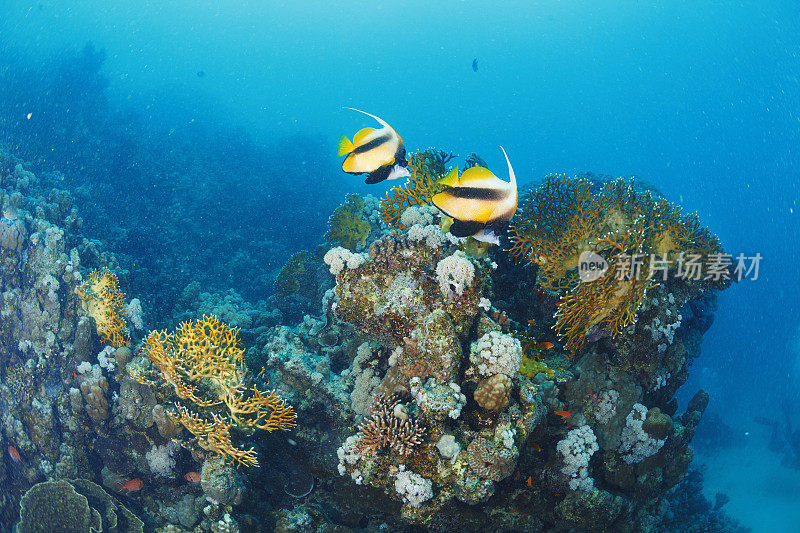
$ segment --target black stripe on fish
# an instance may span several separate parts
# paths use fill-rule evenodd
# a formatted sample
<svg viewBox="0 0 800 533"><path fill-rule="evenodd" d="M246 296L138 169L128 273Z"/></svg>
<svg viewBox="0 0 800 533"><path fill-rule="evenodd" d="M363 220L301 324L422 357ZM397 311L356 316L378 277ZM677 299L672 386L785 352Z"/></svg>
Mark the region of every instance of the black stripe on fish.
<svg viewBox="0 0 800 533"><path fill-rule="evenodd" d="M380 167L376 170L368 174L367 178L365 180L365 184L374 184L386 180L394 167L394 163L386 165Z"/></svg>
<svg viewBox="0 0 800 533"><path fill-rule="evenodd" d="M463 221L458 219L454 219L453 223L450 225L449 230L451 234L457 237L468 237L474 235L484 228L484 224L480 222L470 221Z"/></svg>
<svg viewBox="0 0 800 533"><path fill-rule="evenodd" d="M351 153L356 154L363 153L373 149L391 140L391 135L387 134L376 138L363 145L355 147Z"/></svg>
<svg viewBox="0 0 800 533"><path fill-rule="evenodd" d="M468 199L491 200L501 200L506 197L507 193L493 189L489 189L470 187L452 187L445 192L457 198Z"/></svg>

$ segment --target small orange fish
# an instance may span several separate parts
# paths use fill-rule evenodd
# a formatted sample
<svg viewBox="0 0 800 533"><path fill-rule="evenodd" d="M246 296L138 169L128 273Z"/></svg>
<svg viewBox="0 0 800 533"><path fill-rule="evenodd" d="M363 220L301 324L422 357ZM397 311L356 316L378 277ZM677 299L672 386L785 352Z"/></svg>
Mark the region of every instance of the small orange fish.
<svg viewBox="0 0 800 533"><path fill-rule="evenodd" d="M542 451L542 450L541 446L535 443L534 442L533 446L537 453L541 453Z"/></svg>
<svg viewBox="0 0 800 533"><path fill-rule="evenodd" d="M187 481L194 483L196 483L200 481L200 473L196 472L197 471L193 471L185 474L184 477Z"/></svg>
<svg viewBox="0 0 800 533"><path fill-rule="evenodd" d="M136 478L129 480L125 484L118 483L119 488L118 491L126 494L129 493L141 490L144 484L142 480L138 478Z"/></svg>
<svg viewBox="0 0 800 533"><path fill-rule="evenodd" d="M551 342L547 341L539 344L539 348L544 350L548 350L552 349L555 345Z"/></svg>
<svg viewBox="0 0 800 533"><path fill-rule="evenodd" d="M14 462L22 464L22 460L18 450L13 445L9 445L8 447L8 451L9 455Z"/></svg>
<svg viewBox="0 0 800 533"><path fill-rule="evenodd" d="M530 487L532 488L533 487L532 476L529 476L526 481L526 484Z"/></svg>
<svg viewBox="0 0 800 533"><path fill-rule="evenodd" d="M554 413L562 418L562 420L563 420L572 416L571 413L565 410L561 410L559 411L555 411Z"/></svg>
<svg viewBox="0 0 800 533"><path fill-rule="evenodd" d="M559 354L562 355L565 359L569 360L569 356L565 353L561 353L563 354Z"/></svg>

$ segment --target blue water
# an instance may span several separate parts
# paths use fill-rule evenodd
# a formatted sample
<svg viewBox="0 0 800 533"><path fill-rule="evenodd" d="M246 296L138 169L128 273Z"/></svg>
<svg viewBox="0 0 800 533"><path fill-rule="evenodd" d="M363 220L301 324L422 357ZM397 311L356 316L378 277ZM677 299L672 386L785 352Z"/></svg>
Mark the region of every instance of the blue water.
<svg viewBox="0 0 800 533"><path fill-rule="evenodd" d="M262 148L271 163L305 172L242 173L228 191L235 198L256 197L258 217L241 208L236 215L257 234L269 234L282 244L276 266L293 250L313 244L324 229L327 213L350 191L383 196L390 183L369 187L341 172L333 151L337 137L364 126L363 117L341 108L349 105L381 115L402 135L410 151L434 145L464 155L477 151L494 168L504 168L499 145L505 146L521 182L536 183L548 173L593 172L644 177L718 235L730 254L763 255L758 281L743 281L721 294L716 318L682 395L703 387L712 393L712 410L748 440L726 463L717 455L706 478L733 497L728 512L752 528L765 530L764 514L778 530L799 520L790 504L800 491L797 470L781 482L785 488L758 499L745 497L754 474L783 470L752 416L775 414L781 401L800 402L800 287L797 264L800 259L800 8L795 1L610 2L606 1L406 2L130 1L4 0L0 9L0 54L7 69L27 66L35 71L29 90L36 92L61 58L75 58L89 41L105 59L96 61L105 86L67 80L63 85L108 101L96 110L112 138L127 124L155 140L183 136L176 143L227 158L230 167L258 168ZM48 144L48 101L81 96L60 94L55 83L36 100L42 112L23 122L19 110L4 109L12 136L2 140L32 154ZM77 161L68 144L51 145L54 168ZM751 471L731 469L744 455L765 462ZM143 191L121 186L119 203ZM101 179L101 169L89 169L80 180ZM226 214L223 208L208 207L211 222ZM164 201L157 193L144 203Z"/></svg>

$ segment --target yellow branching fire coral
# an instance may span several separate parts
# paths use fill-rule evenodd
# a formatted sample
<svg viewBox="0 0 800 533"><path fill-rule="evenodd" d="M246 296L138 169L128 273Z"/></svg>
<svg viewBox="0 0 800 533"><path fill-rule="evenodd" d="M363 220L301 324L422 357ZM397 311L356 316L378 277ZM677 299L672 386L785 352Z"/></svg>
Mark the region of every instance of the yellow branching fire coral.
<svg viewBox="0 0 800 533"><path fill-rule="evenodd" d="M364 219L363 214L365 206L364 200L356 194L348 194L344 204L336 208L329 219L328 230L323 237L335 246L341 246L350 250L355 251L363 248L371 231L371 227L368 221Z"/></svg>
<svg viewBox="0 0 800 533"><path fill-rule="evenodd" d="M446 188L437 182L448 172L447 163L455 157L452 153L448 153L432 148L410 155L408 168L411 174L404 185L390 189L380 204L381 220L392 228L397 229L406 229L400 221L401 214L409 207L413 205L430 205L432 197Z"/></svg>
<svg viewBox="0 0 800 533"><path fill-rule="evenodd" d="M548 176L543 184L525 199L510 228L511 255L538 265L538 281L544 289L566 291L555 314L555 327L568 349L574 352L582 348L593 328L601 327L614 337L625 327L635 322L637 313L649 289L678 264L680 258L689 255L703 259L723 251L717 238L699 225L696 216L681 216L679 208L660 198L635 190L632 181L618 180L608 183L595 193L589 181L561 176ZM607 269L597 280L581 282L578 273L580 259L583 252L594 252L606 261Z"/></svg>
<svg viewBox="0 0 800 533"><path fill-rule="evenodd" d="M109 344L114 347L121 347L128 343L124 321L125 297L118 287L118 282L115 274L105 268L100 271L92 271L88 280L84 280L76 290L82 301L88 315L95 320L97 332L101 336L101 341Z"/></svg>
<svg viewBox="0 0 800 533"><path fill-rule="evenodd" d="M144 340L141 350L153 364L155 371L149 376L131 369L132 378L154 387L159 380L169 386L177 397L190 405L177 403L175 416L189 432L195 436L200 447L219 454L235 465L258 466L253 450L242 450L232 444L230 434L231 427L250 432L259 429L269 431L290 429L295 426L296 414L287 403L272 392L265 393L245 383L246 369L243 363L243 351L238 338L238 330L219 322L214 316L204 316L201 320L181 324L174 333L153 330Z"/></svg>

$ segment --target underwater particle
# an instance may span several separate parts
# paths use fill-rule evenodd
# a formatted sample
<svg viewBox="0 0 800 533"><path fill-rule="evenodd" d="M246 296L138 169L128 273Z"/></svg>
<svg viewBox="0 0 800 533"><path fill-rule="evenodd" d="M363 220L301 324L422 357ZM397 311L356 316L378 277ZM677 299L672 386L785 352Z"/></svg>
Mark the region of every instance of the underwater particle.
<svg viewBox="0 0 800 533"><path fill-rule="evenodd" d="M102 341L114 347L119 347L128 343L125 333L125 299L124 295L119 289L116 275L105 268L100 271L95 270L91 272L89 279L82 282L80 286L75 289L81 299L88 315L95 320L97 331Z"/></svg>

